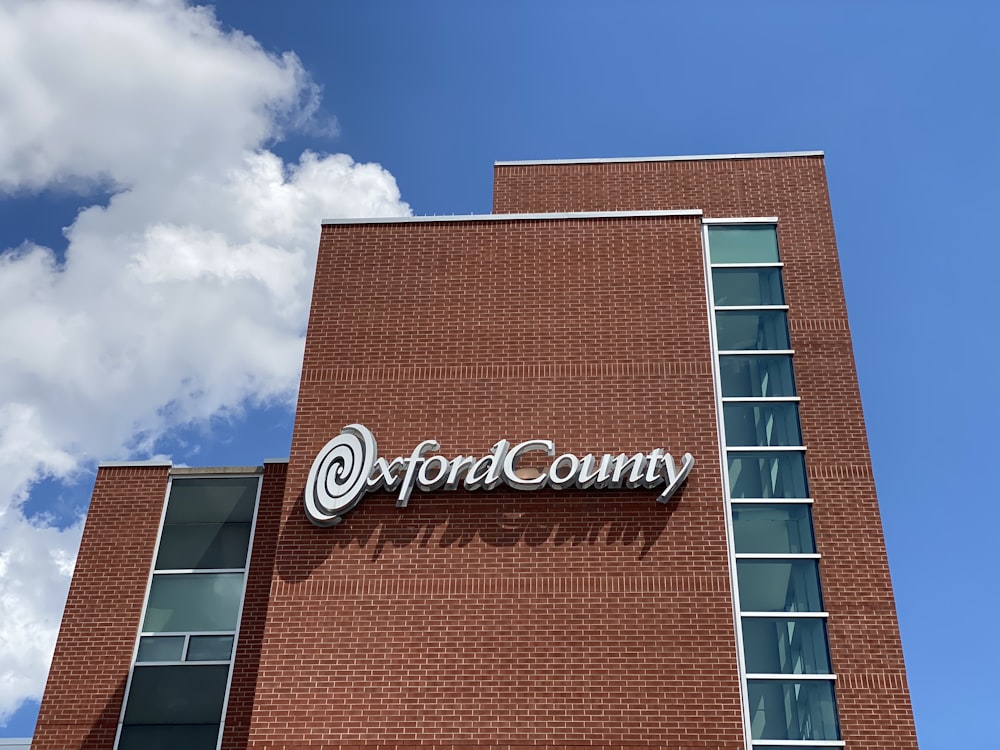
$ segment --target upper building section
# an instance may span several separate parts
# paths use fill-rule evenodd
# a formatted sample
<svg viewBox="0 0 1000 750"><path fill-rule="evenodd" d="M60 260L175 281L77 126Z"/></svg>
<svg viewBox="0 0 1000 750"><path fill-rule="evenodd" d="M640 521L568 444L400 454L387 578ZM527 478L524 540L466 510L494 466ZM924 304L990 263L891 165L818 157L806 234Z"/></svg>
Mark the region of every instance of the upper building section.
<svg viewBox="0 0 1000 750"><path fill-rule="evenodd" d="M824 219L831 222L823 153L818 151L767 154L673 157L536 161L501 161L494 164L494 194L493 211L498 214L579 211L615 211L701 209L707 218L774 216L788 221L805 206L822 213Z"/></svg>

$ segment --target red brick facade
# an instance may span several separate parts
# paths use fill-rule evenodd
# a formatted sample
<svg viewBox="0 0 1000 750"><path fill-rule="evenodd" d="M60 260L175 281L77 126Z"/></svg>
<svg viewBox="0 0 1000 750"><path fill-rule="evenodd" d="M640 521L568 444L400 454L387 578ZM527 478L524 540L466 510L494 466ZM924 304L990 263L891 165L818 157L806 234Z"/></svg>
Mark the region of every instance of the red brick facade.
<svg viewBox="0 0 1000 750"><path fill-rule="evenodd" d="M167 485L169 466L162 466L100 468L97 476L74 573L32 744L33 750L65 750L69 748L112 748L139 625Z"/></svg>
<svg viewBox="0 0 1000 750"><path fill-rule="evenodd" d="M697 214L334 224L323 227L287 480L282 465L267 465L223 746L227 748L657 748L742 750L744 738L700 220ZM777 217L801 414L843 738L850 749L910 750L916 742L857 385L822 158L803 157L496 166L494 212L505 213L701 209L706 217ZM115 730L159 518L147 508L163 499L167 469L101 471L36 736L37 748L106 747ZM497 440L553 439L559 453L632 453L657 448L694 454L698 462L683 489L666 506L655 502L656 490L416 492L405 510L387 493L371 494L335 528L317 528L302 513L303 486L315 453L346 424L358 422L373 430L382 456L407 455L422 438L438 439L443 456L484 455ZM101 659L93 659L94 637L101 640Z"/></svg>

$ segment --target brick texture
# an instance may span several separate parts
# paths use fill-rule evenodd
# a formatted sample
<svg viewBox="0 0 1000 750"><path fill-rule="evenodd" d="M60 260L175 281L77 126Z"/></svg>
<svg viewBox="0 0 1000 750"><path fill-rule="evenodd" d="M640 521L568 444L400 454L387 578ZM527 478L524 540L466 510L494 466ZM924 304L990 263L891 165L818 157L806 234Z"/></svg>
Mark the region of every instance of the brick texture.
<svg viewBox="0 0 1000 750"><path fill-rule="evenodd" d="M697 216L556 221L496 221L326 227L323 233L277 557L249 747L673 747L730 749L743 748L700 233ZM437 438L445 455L483 455L497 439L551 438L567 452L691 451L703 461L667 507L655 502L656 491L419 493L402 512L389 494L372 495L337 528L310 526L302 511L302 489L313 456L343 425L362 422L375 432L382 456L407 455L420 438Z"/></svg>
<svg viewBox="0 0 1000 750"><path fill-rule="evenodd" d="M113 745L137 633L170 469L166 466L101 468L98 472L74 573L32 743L32 750L106 750Z"/></svg>
<svg viewBox="0 0 1000 750"><path fill-rule="evenodd" d="M907 749L917 745L849 329L823 160L815 157L494 167L494 211L517 213L581 210L655 210L701 208L707 218L777 217L784 280L797 387L810 482L825 604L829 613L830 654L838 677L837 692L843 736L849 747Z"/></svg>

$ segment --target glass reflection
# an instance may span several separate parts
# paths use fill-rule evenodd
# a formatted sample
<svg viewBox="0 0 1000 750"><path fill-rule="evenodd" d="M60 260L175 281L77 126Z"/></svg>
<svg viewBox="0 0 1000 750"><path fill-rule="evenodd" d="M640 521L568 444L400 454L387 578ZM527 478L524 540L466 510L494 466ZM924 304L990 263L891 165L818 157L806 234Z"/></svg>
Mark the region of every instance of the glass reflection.
<svg viewBox="0 0 1000 750"><path fill-rule="evenodd" d="M803 504L741 504L733 504L733 526L736 553L770 553L783 554L814 553L815 549L809 505Z"/></svg>
<svg viewBox="0 0 1000 750"><path fill-rule="evenodd" d="M796 396L792 366L792 357L788 355L725 355L719 357L722 392L723 397L746 398L789 396Z"/></svg>

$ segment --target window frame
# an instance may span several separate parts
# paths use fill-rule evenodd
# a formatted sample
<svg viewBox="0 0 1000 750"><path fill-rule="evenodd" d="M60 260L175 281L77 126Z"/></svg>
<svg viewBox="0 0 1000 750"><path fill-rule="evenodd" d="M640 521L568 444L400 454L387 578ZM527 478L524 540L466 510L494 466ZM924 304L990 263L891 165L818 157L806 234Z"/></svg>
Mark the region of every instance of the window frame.
<svg viewBox="0 0 1000 750"><path fill-rule="evenodd" d="M215 750L220 750L225 730L226 717L237 655L248 581L264 480L263 466L238 472L198 471L171 471L161 506L155 545L152 551L144 596L121 707L117 721L113 750L118 750L124 726L124 721L136 668L153 669L164 667L228 666ZM197 569L169 569L157 570L156 566L171 493L175 480L194 479L235 479L252 477L257 480L244 568ZM203 631L197 630L152 632L144 630L151 591L155 577L163 575L212 574L215 573L242 573L242 585L234 629L223 631ZM186 659L192 636L227 636L233 639L229 659L190 661ZM180 661L137 661L142 638L173 637L184 636Z"/></svg>
<svg viewBox="0 0 1000 750"><path fill-rule="evenodd" d="M729 446L726 438L724 404L740 402L793 402L798 406L801 400L795 385L794 359L795 351L788 319L789 305L732 306L716 305L712 270L730 268L779 268L783 301L787 303L784 287L783 263L778 245L778 261L754 263L713 263L711 257L710 232L714 225L772 225L777 235L778 217L702 219L703 258L709 323L722 486L725 507L726 529L741 699L743 707L743 723L746 747L763 750L778 747L802 747L824 750L845 747L844 740L820 740L778 741L753 738L749 696L749 680L778 680L797 682L801 678L831 682L835 716L840 737L835 685L837 677L832 663L828 674L794 675L776 675L752 673L747 670L742 622L744 618L816 618L828 621L820 570L822 556L819 551L808 553L736 553L733 506L745 504L796 504L813 505L808 479L807 448L804 436L800 435L801 444L797 446ZM740 600L737 564L740 560L795 560L815 560L821 610L806 612L765 612L743 611ZM805 498L736 498L732 496L729 472L730 454L736 452L778 455L789 451L800 452L804 463ZM783 355L788 357L791 365L790 377L793 396L723 396L721 359L730 356L764 356ZM724 350L719 348L716 312L729 310L784 310L786 329L789 337L787 349ZM829 632L824 628L826 643L829 657ZM810 512L810 530L815 534Z"/></svg>

